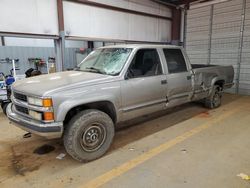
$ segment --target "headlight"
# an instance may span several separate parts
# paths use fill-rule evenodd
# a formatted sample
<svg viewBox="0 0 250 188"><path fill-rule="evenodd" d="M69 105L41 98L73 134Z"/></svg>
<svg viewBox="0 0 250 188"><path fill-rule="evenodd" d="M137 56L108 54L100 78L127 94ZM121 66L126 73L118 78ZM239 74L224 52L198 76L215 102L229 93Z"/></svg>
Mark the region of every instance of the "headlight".
<svg viewBox="0 0 250 188"><path fill-rule="evenodd" d="M37 106L46 107L52 107L52 99L50 98L46 98L42 99L40 98L28 97L27 101L28 101L29 104Z"/></svg>
<svg viewBox="0 0 250 188"><path fill-rule="evenodd" d="M29 104L39 106L43 106L43 102L42 99L38 98L28 97L27 101L28 101Z"/></svg>

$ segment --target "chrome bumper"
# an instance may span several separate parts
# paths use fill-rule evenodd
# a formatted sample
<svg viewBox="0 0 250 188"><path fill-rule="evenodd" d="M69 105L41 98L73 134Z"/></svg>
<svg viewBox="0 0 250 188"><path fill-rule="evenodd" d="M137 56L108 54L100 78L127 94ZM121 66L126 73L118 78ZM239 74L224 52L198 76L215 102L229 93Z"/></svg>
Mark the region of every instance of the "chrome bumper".
<svg viewBox="0 0 250 188"><path fill-rule="evenodd" d="M13 124L22 129L29 132L33 133L37 135L51 139L54 138L59 138L62 136L63 130L63 124L62 122L44 123L39 122L23 116L21 116L13 111L12 107L12 103L10 103L7 107L7 108L6 112L9 119Z"/></svg>

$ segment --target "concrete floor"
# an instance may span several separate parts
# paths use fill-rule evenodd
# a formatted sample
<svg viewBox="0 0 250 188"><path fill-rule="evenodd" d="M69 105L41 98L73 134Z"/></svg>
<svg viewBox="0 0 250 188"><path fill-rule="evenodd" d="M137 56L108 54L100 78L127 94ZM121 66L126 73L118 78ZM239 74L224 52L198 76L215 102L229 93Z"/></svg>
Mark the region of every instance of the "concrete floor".
<svg viewBox="0 0 250 188"><path fill-rule="evenodd" d="M95 161L83 164L76 162L67 155L61 161L55 158L61 153L65 153L62 144L60 140L53 140L49 141L34 135L28 139L22 137L25 132L9 124L8 120L0 112L0 123L1 127L0 138L0 187L103 187L107 188L114 187L162 187L209 188L213 187L228 188L241 188L250 187L250 181L243 180L235 175L242 173L250 175L250 112L250 97L225 94L222 106L218 109L209 111L198 104L187 104L170 110L166 112L143 118L136 122L132 122L133 126L127 127L117 131L115 139L111 149L105 156ZM45 144L52 145L56 149L48 154L40 155L33 153L35 149Z"/></svg>

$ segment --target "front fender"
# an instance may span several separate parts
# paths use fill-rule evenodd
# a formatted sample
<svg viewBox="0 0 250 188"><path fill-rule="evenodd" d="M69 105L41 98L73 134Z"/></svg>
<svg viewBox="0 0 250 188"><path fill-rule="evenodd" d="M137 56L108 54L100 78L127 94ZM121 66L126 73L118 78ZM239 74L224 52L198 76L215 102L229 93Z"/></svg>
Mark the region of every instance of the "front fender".
<svg viewBox="0 0 250 188"><path fill-rule="evenodd" d="M115 111L117 115L117 119L118 117L118 107L117 102L119 102L115 100L114 96L106 95L104 96L102 96L102 98L93 96L95 97L77 98L72 98L65 101L59 105L56 114L56 121L64 121L65 118L67 114L72 108L86 104L96 102L106 101L111 103L114 105Z"/></svg>

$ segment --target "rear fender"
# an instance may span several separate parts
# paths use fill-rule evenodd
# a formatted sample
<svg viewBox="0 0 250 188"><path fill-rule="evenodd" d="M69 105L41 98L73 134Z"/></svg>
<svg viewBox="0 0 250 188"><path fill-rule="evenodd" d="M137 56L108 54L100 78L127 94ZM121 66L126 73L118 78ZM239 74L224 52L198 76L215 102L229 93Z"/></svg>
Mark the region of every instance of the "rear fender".
<svg viewBox="0 0 250 188"><path fill-rule="evenodd" d="M214 85L216 85L216 83L221 82L225 83L225 76L219 76L214 78L213 78L211 82L211 87L209 91L209 94L210 96L213 91ZM222 87L223 89L223 86Z"/></svg>

